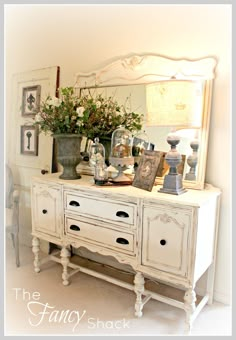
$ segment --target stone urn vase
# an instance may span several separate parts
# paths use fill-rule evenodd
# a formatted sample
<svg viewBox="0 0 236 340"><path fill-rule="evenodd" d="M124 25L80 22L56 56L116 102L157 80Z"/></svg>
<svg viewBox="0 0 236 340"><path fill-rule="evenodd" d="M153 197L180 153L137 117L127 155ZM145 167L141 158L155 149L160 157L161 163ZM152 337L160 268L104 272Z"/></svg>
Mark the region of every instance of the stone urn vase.
<svg viewBox="0 0 236 340"><path fill-rule="evenodd" d="M82 158L80 154L81 146L82 136L78 134L53 134L56 144L56 154L57 160L63 167L63 173L58 177L66 180L73 180L81 178L80 174L77 173L76 168L80 162Z"/></svg>

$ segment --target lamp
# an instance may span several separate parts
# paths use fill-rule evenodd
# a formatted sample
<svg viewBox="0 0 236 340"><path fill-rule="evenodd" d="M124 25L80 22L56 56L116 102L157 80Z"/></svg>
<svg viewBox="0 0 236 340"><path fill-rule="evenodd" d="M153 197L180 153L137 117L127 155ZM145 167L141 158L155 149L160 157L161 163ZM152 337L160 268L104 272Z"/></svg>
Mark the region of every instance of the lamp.
<svg viewBox="0 0 236 340"><path fill-rule="evenodd" d="M168 193L178 195L187 191L182 184L182 175L178 174L177 167L181 162L182 158L176 147L179 144L180 140L177 130L182 129L193 129L200 128L202 123L203 95L203 81L199 80L195 81L191 80L184 80L172 79L169 80L146 85L147 118L147 126L159 126L172 127L172 132L168 134L167 141L171 148L166 154L165 159L170 168L169 169L169 173L165 176L163 186L159 191L164 193Z"/></svg>

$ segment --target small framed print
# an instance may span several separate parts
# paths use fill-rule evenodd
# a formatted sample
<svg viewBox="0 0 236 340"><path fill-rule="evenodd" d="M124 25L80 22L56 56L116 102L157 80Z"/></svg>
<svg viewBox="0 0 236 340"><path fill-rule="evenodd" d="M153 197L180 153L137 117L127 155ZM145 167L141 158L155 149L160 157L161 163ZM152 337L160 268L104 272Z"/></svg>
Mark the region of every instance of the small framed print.
<svg viewBox="0 0 236 340"><path fill-rule="evenodd" d="M132 185L139 188L144 190L151 191L153 187L158 167L160 161L162 156L162 152L158 151L155 151L145 150L141 157L139 164L136 171Z"/></svg>
<svg viewBox="0 0 236 340"><path fill-rule="evenodd" d="M37 111L39 110L40 102L41 90L41 86L39 85L35 85L37 86L24 87L22 91L22 116L32 117L32 116L36 115Z"/></svg>
<svg viewBox="0 0 236 340"><path fill-rule="evenodd" d="M21 154L26 155L38 156L38 128L35 126L29 126L23 125L25 126L21 126Z"/></svg>

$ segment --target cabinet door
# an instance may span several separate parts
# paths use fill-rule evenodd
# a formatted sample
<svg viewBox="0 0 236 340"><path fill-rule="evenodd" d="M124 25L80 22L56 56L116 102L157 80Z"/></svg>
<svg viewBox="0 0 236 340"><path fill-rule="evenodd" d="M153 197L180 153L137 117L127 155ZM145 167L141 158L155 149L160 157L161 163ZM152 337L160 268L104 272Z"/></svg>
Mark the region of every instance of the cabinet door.
<svg viewBox="0 0 236 340"><path fill-rule="evenodd" d="M183 276L187 275L188 242L191 219L191 210L180 209L173 207L172 209L165 206L156 206L154 207L148 206L143 207L143 233L142 256L142 264L146 266L167 272L177 274Z"/></svg>
<svg viewBox="0 0 236 340"><path fill-rule="evenodd" d="M39 232L41 233L59 238L61 234L62 230L61 225L62 227L62 220L61 216L62 212L61 203L61 190L60 186L53 186L41 184L33 184L32 191L32 207L33 227L33 231Z"/></svg>

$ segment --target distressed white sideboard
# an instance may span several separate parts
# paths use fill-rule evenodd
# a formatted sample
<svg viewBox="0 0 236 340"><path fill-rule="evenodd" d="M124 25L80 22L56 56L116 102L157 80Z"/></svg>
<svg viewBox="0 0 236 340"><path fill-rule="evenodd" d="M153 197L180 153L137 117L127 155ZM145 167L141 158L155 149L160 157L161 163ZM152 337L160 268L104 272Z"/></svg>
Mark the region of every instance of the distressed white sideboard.
<svg viewBox="0 0 236 340"><path fill-rule="evenodd" d="M53 260L62 264L62 276L63 284L67 285L71 276L80 271L93 275L132 290L136 293L135 315L141 317L144 304L151 298L158 300L183 309L186 313L185 332L190 332L192 322L206 303L212 303L214 279L218 219L220 195L220 190L209 185L203 190L190 190L179 196L162 193L158 192L160 186L154 186L151 193L131 186L95 186L92 177L83 175L80 180L60 180L58 173L36 178L32 179L32 226L34 262L35 271L39 273L41 264L49 260ZM113 257L121 263L129 264L136 274L133 285L70 262L70 245L76 248L84 247L93 252ZM184 290L183 302L145 289L145 278L151 278L171 286ZM41 260L39 254L41 239L61 246L60 258L54 255L49 255ZM197 282L206 271L207 275L206 291L199 301L196 300L195 286Z"/></svg>

